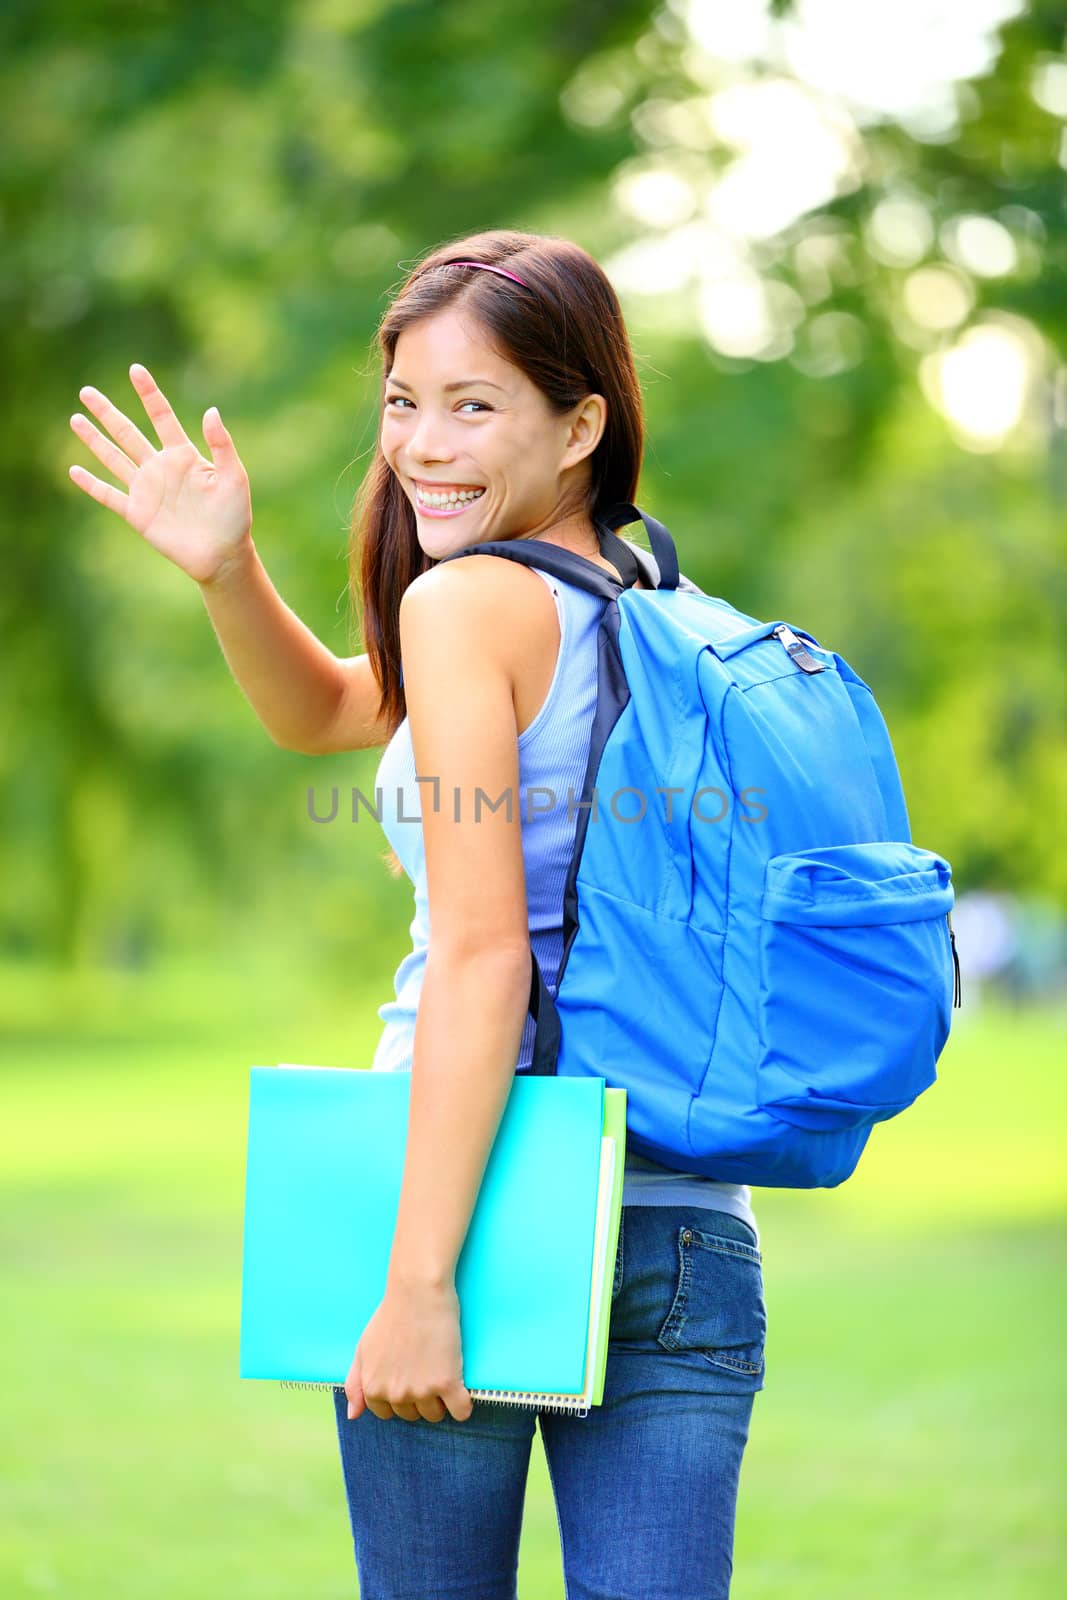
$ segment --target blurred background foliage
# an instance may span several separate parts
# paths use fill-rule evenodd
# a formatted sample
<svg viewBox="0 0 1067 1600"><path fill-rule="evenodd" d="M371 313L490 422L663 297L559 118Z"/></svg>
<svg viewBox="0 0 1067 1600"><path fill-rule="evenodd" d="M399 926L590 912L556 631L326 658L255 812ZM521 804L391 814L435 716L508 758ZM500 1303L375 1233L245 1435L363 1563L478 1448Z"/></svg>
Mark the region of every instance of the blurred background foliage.
<svg viewBox="0 0 1067 1600"><path fill-rule="evenodd" d="M372 824L311 824L306 789L372 783L374 752L311 761L273 747L233 684L192 583L68 480L69 460L98 466L68 430L80 386L90 381L144 423L127 366L145 362L197 440L204 409L218 403L251 474L257 546L283 596L339 655L361 649L345 590L347 515L378 424L373 327L407 266L436 241L497 224L570 235L604 262L624 301L647 400L648 444L640 500L676 534L686 572L745 611L791 619L843 654L876 691L898 751L916 839L952 861L957 884L1067 897L1067 860L1054 824L1064 794L1062 529L1067 499L1064 11L1055 0L988 0L923 21L923 7L668 3L548 0L519 10L502 0L315 0L180 6L7 4L0 19L3 374L9 400L3 437L3 698L0 947L11 956L143 965L173 950L293 940L292 958L341 972L366 956L367 928L391 927L398 960L408 917Z"/></svg>

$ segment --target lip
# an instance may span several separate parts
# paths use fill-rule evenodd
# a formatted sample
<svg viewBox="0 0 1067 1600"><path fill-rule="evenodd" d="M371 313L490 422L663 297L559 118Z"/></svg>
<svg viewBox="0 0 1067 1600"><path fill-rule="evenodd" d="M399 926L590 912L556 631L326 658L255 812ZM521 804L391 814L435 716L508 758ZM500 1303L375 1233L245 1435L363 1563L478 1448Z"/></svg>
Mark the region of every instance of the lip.
<svg viewBox="0 0 1067 1600"><path fill-rule="evenodd" d="M466 501L450 507L436 507L420 504L416 494L415 499L416 515L426 518L441 519L460 516L479 503L484 496L485 485L428 484L421 480L411 480L416 487L428 489L432 492L446 492L451 489L481 488L484 493L472 501Z"/></svg>
<svg viewBox="0 0 1067 1600"><path fill-rule="evenodd" d="M454 490L460 491L468 489L481 488L486 486L478 484L439 482L424 480L420 480L412 478L411 482L417 487L426 489L436 492Z"/></svg>

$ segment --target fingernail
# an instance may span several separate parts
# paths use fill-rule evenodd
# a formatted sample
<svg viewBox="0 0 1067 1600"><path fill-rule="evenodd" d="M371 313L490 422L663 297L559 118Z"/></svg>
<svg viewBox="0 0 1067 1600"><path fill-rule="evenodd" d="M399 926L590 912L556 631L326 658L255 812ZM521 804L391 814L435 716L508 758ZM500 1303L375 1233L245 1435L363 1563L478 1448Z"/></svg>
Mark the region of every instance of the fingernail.
<svg viewBox="0 0 1067 1600"><path fill-rule="evenodd" d="M349 1401L347 1408L347 1415L349 1420L353 1420L355 1412L354 1403Z"/></svg>

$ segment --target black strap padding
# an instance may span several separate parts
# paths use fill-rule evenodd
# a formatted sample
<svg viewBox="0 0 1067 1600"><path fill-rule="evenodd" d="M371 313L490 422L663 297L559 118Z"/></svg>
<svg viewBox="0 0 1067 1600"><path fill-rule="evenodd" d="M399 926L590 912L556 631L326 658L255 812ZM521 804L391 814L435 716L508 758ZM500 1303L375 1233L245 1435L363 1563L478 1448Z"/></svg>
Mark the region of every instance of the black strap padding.
<svg viewBox="0 0 1067 1600"><path fill-rule="evenodd" d="M466 555L487 554L497 555L522 565L535 566L600 597L607 601L616 599L623 586L606 571L584 557L560 546L542 541L518 537L510 540L485 542L461 549L439 559L438 564Z"/></svg>
<svg viewBox="0 0 1067 1600"><path fill-rule="evenodd" d="M518 1070L517 1075L555 1075L561 1039L561 1024L554 1000L546 984L537 958L531 947L532 978L528 1011L535 1021L535 1031L532 1057L529 1067Z"/></svg>
<svg viewBox="0 0 1067 1600"><path fill-rule="evenodd" d="M542 540L519 537L509 540L489 541L464 547L438 559L435 565L470 554L495 554L525 565L536 566L607 600L616 598L623 588L631 587L641 578L651 588L678 589L680 578L677 555L673 539L663 524L628 503L620 503L594 519L602 554L616 566L622 578L621 584L601 567L572 551ZM644 551L618 536L615 529L638 520L644 522L652 549L653 562Z"/></svg>
<svg viewBox="0 0 1067 1600"><path fill-rule="evenodd" d="M673 538L662 523L628 502L620 502L601 515L598 520L609 532L639 520L644 523L659 572L659 585L659 589L674 589L678 587L680 574L677 553Z"/></svg>

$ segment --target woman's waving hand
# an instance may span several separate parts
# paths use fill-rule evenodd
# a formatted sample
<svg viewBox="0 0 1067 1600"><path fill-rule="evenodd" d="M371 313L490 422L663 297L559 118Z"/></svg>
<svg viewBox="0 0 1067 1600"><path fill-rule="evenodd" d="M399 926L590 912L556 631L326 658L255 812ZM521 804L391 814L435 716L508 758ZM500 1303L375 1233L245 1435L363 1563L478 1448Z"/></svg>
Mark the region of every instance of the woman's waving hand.
<svg viewBox="0 0 1067 1600"><path fill-rule="evenodd" d="M174 411L147 369L134 363L129 374L159 441L158 447L105 394L87 385L79 396L102 426L78 412L69 419L73 430L107 470L126 486L126 494L78 465L69 466L70 479L93 499L122 517L150 544L196 582L232 673L272 739L282 747L310 754L384 743L390 732L368 655L342 659L327 648L281 599L261 562L251 534L252 515L248 475L215 406L204 414L203 431L211 456L207 459L185 432Z"/></svg>
<svg viewBox="0 0 1067 1600"><path fill-rule="evenodd" d="M108 432L104 432L80 412L70 417L71 428L101 462L129 490L126 494L78 465L69 467L70 478L95 500L122 516L146 541L199 583L209 582L249 542L252 516L248 475L215 406L204 413L203 434L212 456L207 460L186 433L174 411L146 367L135 363L130 368L131 381L160 441L158 448L107 396L89 385L81 389L78 396Z"/></svg>

